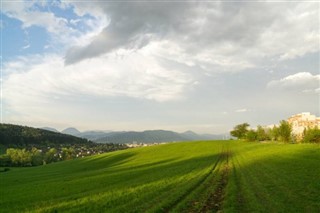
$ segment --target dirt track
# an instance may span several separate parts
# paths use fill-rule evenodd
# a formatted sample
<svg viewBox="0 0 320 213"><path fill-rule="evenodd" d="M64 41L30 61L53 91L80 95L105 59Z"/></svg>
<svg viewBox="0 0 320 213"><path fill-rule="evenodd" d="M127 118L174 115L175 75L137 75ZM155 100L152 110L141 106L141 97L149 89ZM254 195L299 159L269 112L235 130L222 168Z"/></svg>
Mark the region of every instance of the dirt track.
<svg viewBox="0 0 320 213"><path fill-rule="evenodd" d="M228 182L229 168L229 160L230 152L227 152L223 153L223 160L224 162L222 167L221 176L219 180L217 185L208 198L205 204L201 210L201 212L221 212L222 210L222 206L225 194L225 186L226 188Z"/></svg>
<svg viewBox="0 0 320 213"><path fill-rule="evenodd" d="M185 201L191 193L197 190L200 186L207 188L209 192L207 197L201 201L194 201L196 200L191 201L186 209L183 210L183 212L222 212L222 207L225 194L225 187L227 186L230 167L229 162L229 158L231 154L229 150L222 150L218 159L214 164L210 171L195 185L192 187L184 194L164 209L163 208L163 212L170 212L180 203ZM194 206L200 204L198 203L202 203L201 208Z"/></svg>

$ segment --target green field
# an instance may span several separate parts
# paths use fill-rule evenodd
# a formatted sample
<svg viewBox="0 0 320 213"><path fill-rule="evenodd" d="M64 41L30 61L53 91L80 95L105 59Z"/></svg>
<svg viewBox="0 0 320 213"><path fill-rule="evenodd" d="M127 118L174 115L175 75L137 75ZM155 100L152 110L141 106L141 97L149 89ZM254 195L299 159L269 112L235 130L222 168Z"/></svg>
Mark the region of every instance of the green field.
<svg viewBox="0 0 320 213"><path fill-rule="evenodd" d="M10 172L0 172L0 212L6 212L215 212L219 211L228 212L320 212L320 146L311 144L285 144L263 143L250 143L235 141L214 141L210 142L186 142L131 149L36 167L28 168L10 168Z"/></svg>

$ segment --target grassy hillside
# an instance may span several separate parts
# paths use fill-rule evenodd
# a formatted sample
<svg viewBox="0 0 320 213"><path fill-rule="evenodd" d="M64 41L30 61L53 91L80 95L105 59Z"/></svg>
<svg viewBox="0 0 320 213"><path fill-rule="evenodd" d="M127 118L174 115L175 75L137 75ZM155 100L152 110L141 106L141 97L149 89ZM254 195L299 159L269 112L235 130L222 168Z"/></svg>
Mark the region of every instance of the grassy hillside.
<svg viewBox="0 0 320 213"><path fill-rule="evenodd" d="M3 212L107 212L202 212L222 210L226 212L320 212L320 166L320 146L307 144L300 145L268 144L248 143L233 141L216 141L214 142L195 142L177 143L125 150L32 168L13 168L8 172L0 172L0 205Z"/></svg>

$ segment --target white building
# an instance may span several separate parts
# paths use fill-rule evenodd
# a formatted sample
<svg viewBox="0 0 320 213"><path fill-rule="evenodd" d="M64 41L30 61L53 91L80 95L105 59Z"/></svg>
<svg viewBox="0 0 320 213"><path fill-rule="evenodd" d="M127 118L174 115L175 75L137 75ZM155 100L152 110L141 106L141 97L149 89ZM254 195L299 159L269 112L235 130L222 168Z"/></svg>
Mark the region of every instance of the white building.
<svg viewBox="0 0 320 213"><path fill-rule="evenodd" d="M316 128L316 127L320 128L320 117L316 117L315 115L311 115L310 112L305 112L291 116L287 121L292 125L292 132L297 138L298 139L302 139L303 133L305 129L312 128Z"/></svg>

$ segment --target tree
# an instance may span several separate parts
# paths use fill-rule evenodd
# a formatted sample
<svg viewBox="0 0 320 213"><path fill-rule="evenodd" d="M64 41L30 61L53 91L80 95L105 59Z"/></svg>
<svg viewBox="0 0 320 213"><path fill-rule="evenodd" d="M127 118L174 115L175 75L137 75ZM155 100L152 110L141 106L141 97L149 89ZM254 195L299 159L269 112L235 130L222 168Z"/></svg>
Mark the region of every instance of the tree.
<svg viewBox="0 0 320 213"><path fill-rule="evenodd" d="M304 131L304 137L302 141L302 142L307 143L316 143L320 144L320 130L317 128L313 128L315 129L309 129Z"/></svg>
<svg viewBox="0 0 320 213"><path fill-rule="evenodd" d="M275 126L271 129L270 134L271 140L276 141L279 139L279 128L278 127L274 125Z"/></svg>
<svg viewBox="0 0 320 213"><path fill-rule="evenodd" d="M75 154L75 152L73 148L62 148L62 155L61 153L62 157L62 160L69 160L74 158Z"/></svg>
<svg viewBox="0 0 320 213"><path fill-rule="evenodd" d="M249 130L246 135L246 139L249 141L256 141L258 139L258 135L256 131L252 130Z"/></svg>
<svg viewBox="0 0 320 213"><path fill-rule="evenodd" d="M280 125L278 130L279 136L282 141L286 143L289 143L292 138L291 137L292 128L290 124L287 121L283 120L281 122L280 120Z"/></svg>
<svg viewBox="0 0 320 213"><path fill-rule="evenodd" d="M56 158L57 150L54 148L49 149L45 154L45 158L44 156L45 163L50 163L55 161L58 159Z"/></svg>
<svg viewBox="0 0 320 213"><path fill-rule="evenodd" d="M233 136L239 138L237 139L241 139L245 138L247 131L248 133L248 127L251 126L247 123L243 123L243 124L236 125L232 131L229 133Z"/></svg>
<svg viewBox="0 0 320 213"><path fill-rule="evenodd" d="M43 163L43 156L41 152L37 148L33 147L31 151L32 161L31 159L32 166L36 166L44 164Z"/></svg>
<svg viewBox="0 0 320 213"><path fill-rule="evenodd" d="M30 152L29 152L25 149L18 149L19 158L20 160L20 164L23 166L31 166L32 157Z"/></svg>
<svg viewBox="0 0 320 213"><path fill-rule="evenodd" d="M9 156L10 160L12 164L12 165L21 166L31 166L31 153L29 152L25 149L18 149L9 148L6 152L7 156Z"/></svg>
<svg viewBox="0 0 320 213"><path fill-rule="evenodd" d="M9 158L13 166L14 165L18 165L19 163L19 159L17 151L17 149L11 148L10 148L6 150L6 154Z"/></svg>
<svg viewBox="0 0 320 213"><path fill-rule="evenodd" d="M0 155L0 166L11 166L11 162L10 157L6 154L2 154L4 155Z"/></svg>
<svg viewBox="0 0 320 213"><path fill-rule="evenodd" d="M256 132L257 136L257 140L260 141L265 141L269 139L268 135L263 127L259 125L258 127L257 125L257 130Z"/></svg>

